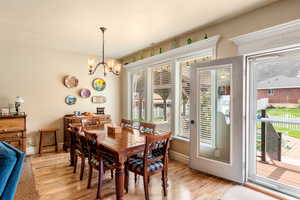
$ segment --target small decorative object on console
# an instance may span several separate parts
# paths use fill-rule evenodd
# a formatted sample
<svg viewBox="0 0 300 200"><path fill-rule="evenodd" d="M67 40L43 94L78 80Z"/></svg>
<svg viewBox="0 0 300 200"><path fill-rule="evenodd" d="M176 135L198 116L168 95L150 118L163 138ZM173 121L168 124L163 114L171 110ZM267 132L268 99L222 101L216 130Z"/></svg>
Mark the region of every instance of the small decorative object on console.
<svg viewBox="0 0 300 200"><path fill-rule="evenodd" d="M97 107L97 114L105 114L104 109L106 108L104 107Z"/></svg>
<svg viewBox="0 0 300 200"><path fill-rule="evenodd" d="M20 107L23 102L24 104L24 99L21 97L17 96L15 102L16 113L17 115L20 114Z"/></svg>

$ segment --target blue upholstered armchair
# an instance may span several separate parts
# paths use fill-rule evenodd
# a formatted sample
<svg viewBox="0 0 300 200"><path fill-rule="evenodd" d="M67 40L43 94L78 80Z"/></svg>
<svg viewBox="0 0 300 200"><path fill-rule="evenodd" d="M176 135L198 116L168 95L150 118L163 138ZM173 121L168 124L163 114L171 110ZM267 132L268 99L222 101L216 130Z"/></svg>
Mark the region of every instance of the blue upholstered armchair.
<svg viewBox="0 0 300 200"><path fill-rule="evenodd" d="M25 154L17 149L8 144L4 142L0 142L0 199L3 200L13 200L20 177L25 156Z"/></svg>

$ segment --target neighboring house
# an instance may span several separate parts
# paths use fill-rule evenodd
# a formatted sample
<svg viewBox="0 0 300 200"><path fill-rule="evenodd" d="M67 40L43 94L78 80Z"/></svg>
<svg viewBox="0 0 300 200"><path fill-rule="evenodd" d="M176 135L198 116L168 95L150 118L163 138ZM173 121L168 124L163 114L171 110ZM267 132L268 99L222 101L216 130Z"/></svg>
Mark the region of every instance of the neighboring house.
<svg viewBox="0 0 300 200"><path fill-rule="evenodd" d="M300 78L296 77L289 77L280 75L260 82L258 83L257 90L258 99L262 99L267 98L269 99L269 103L283 103L300 104Z"/></svg>

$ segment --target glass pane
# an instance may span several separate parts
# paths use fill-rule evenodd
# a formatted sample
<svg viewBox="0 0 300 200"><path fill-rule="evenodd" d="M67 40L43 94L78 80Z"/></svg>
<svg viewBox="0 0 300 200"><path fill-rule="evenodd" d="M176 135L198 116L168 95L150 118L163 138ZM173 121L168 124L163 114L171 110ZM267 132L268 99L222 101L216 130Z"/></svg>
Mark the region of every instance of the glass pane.
<svg viewBox="0 0 300 200"><path fill-rule="evenodd" d="M143 72L137 72L132 74L132 116L132 120L136 122L143 121L145 120L145 111L146 107L145 100L145 88L146 90L145 83L145 73Z"/></svg>
<svg viewBox="0 0 300 200"><path fill-rule="evenodd" d="M224 68L216 68L216 69L200 71L199 74L200 85L199 86L199 99L198 103L199 113L199 131L198 129L200 143L199 148L199 156L200 156L223 162L230 163L230 139L231 135L230 126L230 116L231 80L231 68L228 67Z"/></svg>
<svg viewBox="0 0 300 200"><path fill-rule="evenodd" d="M256 172L257 176L266 178L276 182L284 187L288 185L295 186L300 188L300 50L279 53L269 56L254 59L251 63L251 68L255 68L254 78L255 76L256 110L256 125L255 129L256 139L256 168Z"/></svg>
<svg viewBox="0 0 300 200"><path fill-rule="evenodd" d="M189 139L190 137L190 83L190 68L191 64L201 62L207 61L211 59L210 55L209 57L205 57L197 58L185 61L180 63L180 73L181 83L180 104L180 123L179 125L180 129L177 133L177 136Z"/></svg>
<svg viewBox="0 0 300 200"><path fill-rule="evenodd" d="M152 76L153 80L152 85L153 89L152 104L152 119L153 123L155 123L157 127L156 130L162 132L170 131L171 129L171 119L172 115L171 114L172 96L172 92L171 87L172 89L171 78L171 69L170 65L163 65L165 66L156 67L152 69Z"/></svg>

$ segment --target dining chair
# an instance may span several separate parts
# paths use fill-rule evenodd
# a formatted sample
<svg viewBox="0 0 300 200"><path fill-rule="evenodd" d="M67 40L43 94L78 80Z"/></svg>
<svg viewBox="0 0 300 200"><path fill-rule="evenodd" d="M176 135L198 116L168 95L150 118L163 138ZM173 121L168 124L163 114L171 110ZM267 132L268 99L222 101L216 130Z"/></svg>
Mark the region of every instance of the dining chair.
<svg viewBox="0 0 300 200"><path fill-rule="evenodd" d="M149 177L161 172L162 172L163 190L165 197L167 194L167 181L168 159L168 152L171 134L171 133L158 134L160 135L148 134L146 136L146 142L145 147L144 154L143 158L132 157L127 160L125 172L125 188L128 193L129 175L129 171L133 172L139 175L143 176L145 199L149 200L149 192L148 188L149 184Z"/></svg>
<svg viewBox="0 0 300 200"><path fill-rule="evenodd" d="M133 128L133 121L132 120L122 119L121 120L121 127L129 128Z"/></svg>
<svg viewBox="0 0 300 200"><path fill-rule="evenodd" d="M81 127L75 126L71 124L69 124L69 131L71 134L71 143L73 151L74 161L74 168L73 173L76 173L77 167L78 157L82 158L81 159L81 163L80 178L81 181L83 178L84 171L85 165L85 161L87 157L88 159L88 153L87 144L85 139L80 133L82 129Z"/></svg>
<svg viewBox="0 0 300 200"><path fill-rule="evenodd" d="M144 122L140 122L139 125L139 131L142 133L154 133L155 131L156 125L152 123Z"/></svg>
<svg viewBox="0 0 300 200"><path fill-rule="evenodd" d="M138 128L141 133L154 134L155 132L156 125L152 123L142 122L139 123L139 128ZM139 153L141 154L134 155L133 157L137 157L139 158L143 157L143 153ZM138 177L138 176L135 172L135 175L134 180L136 184Z"/></svg>
<svg viewBox="0 0 300 200"><path fill-rule="evenodd" d="M113 175L114 171L113 170L117 168L116 163L112 154L108 151L104 149L97 147L97 135L95 134L89 133L85 131L85 135L88 146L89 158L88 156L89 170L88 183L87 188L89 189L91 186L91 182L92 178L93 170L94 169L98 170L98 180L97 197L95 198L99 199L101 196L101 192L103 183L104 173L109 170L111 171L111 179L113 179Z"/></svg>

